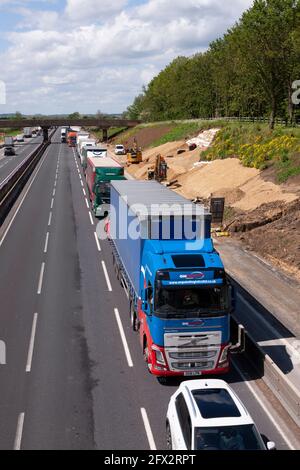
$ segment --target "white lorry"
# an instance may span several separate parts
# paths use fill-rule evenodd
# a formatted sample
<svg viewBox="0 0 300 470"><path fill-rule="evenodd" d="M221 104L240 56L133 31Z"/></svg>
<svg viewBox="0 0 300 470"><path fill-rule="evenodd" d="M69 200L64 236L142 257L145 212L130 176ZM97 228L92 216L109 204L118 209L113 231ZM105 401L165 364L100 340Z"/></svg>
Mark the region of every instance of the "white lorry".
<svg viewBox="0 0 300 470"><path fill-rule="evenodd" d="M81 140L78 145L78 155L80 159L82 159L83 153L83 149L86 147L92 148L96 147L96 141L92 139L84 139L86 140Z"/></svg>
<svg viewBox="0 0 300 470"><path fill-rule="evenodd" d="M25 127L23 131L24 137L27 138L32 138L32 129L29 127Z"/></svg>
<svg viewBox="0 0 300 470"><path fill-rule="evenodd" d="M62 143L66 143L67 135L67 130L66 128L62 128L61 131L61 141Z"/></svg>

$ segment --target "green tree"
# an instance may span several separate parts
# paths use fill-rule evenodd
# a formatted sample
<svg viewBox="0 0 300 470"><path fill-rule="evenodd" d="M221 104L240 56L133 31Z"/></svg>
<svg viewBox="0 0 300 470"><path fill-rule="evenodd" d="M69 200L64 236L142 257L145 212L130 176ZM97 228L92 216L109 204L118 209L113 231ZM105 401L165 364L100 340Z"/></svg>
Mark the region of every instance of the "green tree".
<svg viewBox="0 0 300 470"><path fill-rule="evenodd" d="M67 117L70 119L79 119L81 118L81 114L79 112L75 112L71 114Z"/></svg>

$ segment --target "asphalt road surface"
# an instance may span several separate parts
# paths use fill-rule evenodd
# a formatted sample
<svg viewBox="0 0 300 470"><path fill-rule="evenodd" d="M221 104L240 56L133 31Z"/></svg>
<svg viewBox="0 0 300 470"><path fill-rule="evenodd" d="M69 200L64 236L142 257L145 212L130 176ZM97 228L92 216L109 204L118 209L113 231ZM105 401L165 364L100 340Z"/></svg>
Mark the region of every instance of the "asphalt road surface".
<svg viewBox="0 0 300 470"><path fill-rule="evenodd" d="M16 156L4 156L4 148L0 149L0 187L3 182L15 169L19 165L27 158L30 154L42 141L42 137L36 137L32 139L27 139L22 143L15 143L15 148Z"/></svg>
<svg viewBox="0 0 300 470"><path fill-rule="evenodd" d="M169 398L179 385L178 380L162 384L147 372L137 336L130 328L127 296L113 273L109 242L97 240L95 235L97 223L91 213L86 185L75 150L59 142L59 130L50 145L0 235L0 339L6 343L7 364L0 366L0 449L48 449L165 450L165 418ZM263 435L276 442L278 450L295 447L292 429L283 423L272 405L272 397L253 380L245 381L248 371L240 364L227 378L245 404Z"/></svg>

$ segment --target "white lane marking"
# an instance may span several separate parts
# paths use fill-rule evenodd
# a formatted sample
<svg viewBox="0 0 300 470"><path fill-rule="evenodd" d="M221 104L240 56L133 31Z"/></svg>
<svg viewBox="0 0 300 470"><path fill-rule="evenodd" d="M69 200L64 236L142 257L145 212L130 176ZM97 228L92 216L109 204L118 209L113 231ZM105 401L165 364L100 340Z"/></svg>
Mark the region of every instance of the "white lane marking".
<svg viewBox="0 0 300 470"><path fill-rule="evenodd" d="M84 189L84 185L82 181L81 180L81 185Z"/></svg>
<svg viewBox="0 0 300 470"><path fill-rule="evenodd" d="M89 210L89 214L90 220L92 225L94 225L94 222L90 211Z"/></svg>
<svg viewBox="0 0 300 470"><path fill-rule="evenodd" d="M52 218L52 212L50 212L48 222L48 226L51 226Z"/></svg>
<svg viewBox="0 0 300 470"><path fill-rule="evenodd" d="M34 347L36 331L38 317L38 313L35 313L34 315L32 327L30 342L27 359L26 372L27 373L31 372L32 361L33 357Z"/></svg>
<svg viewBox="0 0 300 470"><path fill-rule="evenodd" d="M123 326L121 320L119 312L117 308L115 308L114 311L118 326L121 338L125 353L128 365L131 369L133 367L133 363L130 352L127 340L125 334Z"/></svg>
<svg viewBox="0 0 300 470"><path fill-rule="evenodd" d="M89 210L89 204L87 198L85 198L86 205Z"/></svg>
<svg viewBox="0 0 300 470"><path fill-rule="evenodd" d="M47 151L46 151L44 156L43 159L38 167L38 168L33 179L28 187L26 192L25 193L10 222L6 230L3 235L2 239L0 241L0 247L1 247L6 238L7 235L19 211L23 204L25 199L31 188L39 172L41 167L43 164L50 149L50 147L48 147Z"/></svg>
<svg viewBox="0 0 300 470"><path fill-rule="evenodd" d="M148 442L149 442L150 450L154 450L153 451L157 450L157 448L154 439L150 424L147 413L145 409L146 408L141 408L142 420L143 418L144 426L146 431Z"/></svg>
<svg viewBox="0 0 300 470"><path fill-rule="evenodd" d="M83 189L83 193L86 198L86 193L85 189Z"/></svg>
<svg viewBox="0 0 300 470"><path fill-rule="evenodd" d="M23 431L25 415L25 413L21 413L18 418L17 428L16 433L14 444L14 450L17 451L21 450L21 446Z"/></svg>
<svg viewBox="0 0 300 470"><path fill-rule="evenodd" d="M109 292L112 292L112 288L108 273L105 262L104 261L100 262L102 263L102 267L104 272L105 277Z"/></svg>
<svg viewBox="0 0 300 470"><path fill-rule="evenodd" d="M49 234L49 232L47 232L46 237L44 249L44 253L46 254L48 250Z"/></svg>
<svg viewBox="0 0 300 470"><path fill-rule="evenodd" d="M51 203L51 209L53 209L54 202L54 198L52 198Z"/></svg>
<svg viewBox="0 0 300 470"><path fill-rule="evenodd" d="M98 251L101 252L101 248L99 240L96 232L94 232L94 234L97 246Z"/></svg>
<svg viewBox="0 0 300 470"><path fill-rule="evenodd" d="M253 395L270 420L291 450L296 450L292 443L291 443L282 430L277 422L260 397L256 392L254 388L251 384L250 382L244 374L237 365L233 362L232 364L240 376L247 387Z"/></svg>
<svg viewBox="0 0 300 470"><path fill-rule="evenodd" d="M45 267L45 263L43 261L41 268L39 279L37 294L40 295L42 291L43 280Z"/></svg>
<svg viewBox="0 0 300 470"><path fill-rule="evenodd" d="M56 189L54 189L53 192L53 197L54 197L56 193Z"/></svg>
<svg viewBox="0 0 300 470"><path fill-rule="evenodd" d="M57 183L56 179L54 183L54 188L56 188L57 184Z"/></svg>

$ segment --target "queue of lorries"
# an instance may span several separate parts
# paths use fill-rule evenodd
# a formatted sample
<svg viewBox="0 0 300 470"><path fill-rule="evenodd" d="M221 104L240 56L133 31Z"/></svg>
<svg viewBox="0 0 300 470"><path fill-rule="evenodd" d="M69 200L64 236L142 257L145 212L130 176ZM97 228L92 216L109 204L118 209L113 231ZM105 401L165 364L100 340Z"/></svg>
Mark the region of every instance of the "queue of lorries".
<svg viewBox="0 0 300 470"><path fill-rule="evenodd" d="M112 250L115 272L126 292L129 302L129 318L132 330L138 333L147 370L159 379L173 377L192 378L202 377L202 380L183 381L175 394L171 397L166 419L167 448L177 450L273 450L276 444L264 441L247 410L227 383L222 380L209 379L208 376L224 374L230 370L230 353L242 349L243 341L240 335L237 344L233 345L230 320L234 307L234 291L228 280L220 255L215 249L211 235L211 215L201 207L192 203L159 183L151 181L126 181L123 167L117 160L109 157L106 146L98 143L86 132L79 129L61 129L61 141L75 148L85 173L90 198L95 217L107 218L106 227ZM122 151L121 145L116 147L116 154Z"/></svg>

